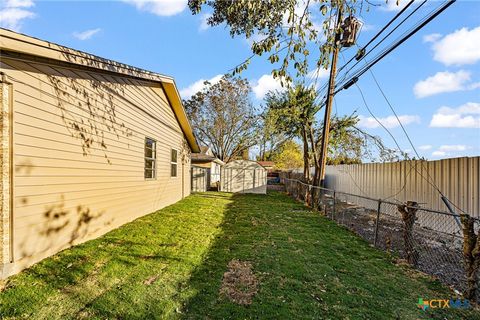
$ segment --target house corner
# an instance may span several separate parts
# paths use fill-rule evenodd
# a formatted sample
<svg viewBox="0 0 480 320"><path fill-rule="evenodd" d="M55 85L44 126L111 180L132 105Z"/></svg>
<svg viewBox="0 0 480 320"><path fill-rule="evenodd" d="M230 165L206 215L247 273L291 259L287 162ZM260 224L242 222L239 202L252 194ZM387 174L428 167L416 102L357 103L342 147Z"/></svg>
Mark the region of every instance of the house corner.
<svg viewBox="0 0 480 320"><path fill-rule="evenodd" d="M11 219L12 201L11 194L12 178L11 174L12 170L12 150L11 146L12 136L11 112L12 96L11 84L6 81L5 75L1 75L0 84L0 105L1 109L0 118L0 162L1 178L0 201L0 276L3 277L4 267L12 261L11 244Z"/></svg>

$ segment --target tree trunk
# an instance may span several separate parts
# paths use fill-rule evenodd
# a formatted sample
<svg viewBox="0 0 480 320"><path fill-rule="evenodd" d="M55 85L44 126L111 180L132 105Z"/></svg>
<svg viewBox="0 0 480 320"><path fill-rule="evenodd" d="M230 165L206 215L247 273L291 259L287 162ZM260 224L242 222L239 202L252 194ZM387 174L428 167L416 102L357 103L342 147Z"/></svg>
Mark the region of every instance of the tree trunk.
<svg viewBox="0 0 480 320"><path fill-rule="evenodd" d="M477 293L478 286L477 279L477 273L480 267L480 240L479 236L475 234L474 227L474 219L467 214L461 214L460 216L462 224L463 238L463 255L465 264L465 268L467 279L467 288L465 294L465 298L471 300L475 300Z"/></svg>
<svg viewBox="0 0 480 320"><path fill-rule="evenodd" d="M320 186L319 183L320 164L319 163L316 147L314 136L313 128L312 124L309 124L309 136L315 169L313 182L313 186ZM318 204L321 197L322 193L318 188L312 187L311 190L311 203L312 203L311 207L314 209L318 209Z"/></svg>
<svg viewBox="0 0 480 320"><path fill-rule="evenodd" d="M413 243L413 229L416 218L416 213L418 209L414 208L418 206L418 202L408 201L406 205L401 205L397 206L398 209L402 216L403 223L403 234L404 242L406 257L407 261L414 266L416 266L418 262L419 254L415 249Z"/></svg>
<svg viewBox="0 0 480 320"><path fill-rule="evenodd" d="M315 186L320 186L320 177L319 179L320 171L320 164L317 153L315 140L314 137L313 127L311 124L309 127L309 135L312 153L313 153L315 170L313 182L314 187Z"/></svg>
<svg viewBox="0 0 480 320"><path fill-rule="evenodd" d="M310 174L309 155L309 148L308 144L307 129L305 125L302 129L303 150L304 162L304 167L303 178L307 184L310 180Z"/></svg>

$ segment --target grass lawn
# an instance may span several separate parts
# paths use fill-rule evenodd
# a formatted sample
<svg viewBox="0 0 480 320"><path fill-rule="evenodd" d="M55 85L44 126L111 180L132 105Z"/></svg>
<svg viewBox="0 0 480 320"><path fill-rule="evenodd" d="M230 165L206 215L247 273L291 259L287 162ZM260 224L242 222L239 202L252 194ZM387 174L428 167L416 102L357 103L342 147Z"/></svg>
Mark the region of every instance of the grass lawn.
<svg viewBox="0 0 480 320"><path fill-rule="evenodd" d="M417 308L418 299L448 299L453 297L452 293L438 282L408 268L394 265L386 254L375 249L349 231L322 217L280 193L274 192L267 195L236 195L214 192L193 195L171 206L137 220L101 237L60 253L9 279L0 295L0 318L55 319L145 319L168 318L233 319L255 318L260 319L413 319L426 318L457 319L461 318L480 319L478 311L461 311L453 309L423 311ZM222 280L230 262L235 259L250 262L256 286L251 305L243 305L232 302L223 292ZM246 292L249 288L239 288L239 292Z"/></svg>

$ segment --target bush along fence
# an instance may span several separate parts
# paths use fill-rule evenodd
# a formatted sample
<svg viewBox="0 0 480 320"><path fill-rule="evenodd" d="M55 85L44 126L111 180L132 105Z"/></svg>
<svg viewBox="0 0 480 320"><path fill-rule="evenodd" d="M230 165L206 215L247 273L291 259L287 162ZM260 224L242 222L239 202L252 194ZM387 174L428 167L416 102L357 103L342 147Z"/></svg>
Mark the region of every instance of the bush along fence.
<svg viewBox="0 0 480 320"><path fill-rule="evenodd" d="M425 273L435 276L442 282L463 293L464 298L474 301L478 301L480 297L479 281L480 255L480 233L474 231L479 229L480 223L479 219L465 214L460 215L424 208L414 201L408 201L404 203L397 203L310 185L295 179L283 178L287 193L294 198L319 211L327 217L355 232L375 247L384 250Z"/></svg>

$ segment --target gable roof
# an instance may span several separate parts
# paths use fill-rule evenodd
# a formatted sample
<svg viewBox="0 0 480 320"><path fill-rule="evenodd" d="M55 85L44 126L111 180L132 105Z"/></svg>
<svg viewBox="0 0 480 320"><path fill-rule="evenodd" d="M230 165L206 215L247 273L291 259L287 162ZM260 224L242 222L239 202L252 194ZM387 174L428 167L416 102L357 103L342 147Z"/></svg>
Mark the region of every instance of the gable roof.
<svg viewBox="0 0 480 320"><path fill-rule="evenodd" d="M67 64L71 64L85 68L99 70L105 72L118 74L159 83L165 92L173 111L189 145L193 152L201 152L184 108L177 87L173 78L168 76L149 71L103 58L90 54L15 32L6 29L0 28L0 51L5 51L34 56Z"/></svg>
<svg viewBox="0 0 480 320"><path fill-rule="evenodd" d="M264 167L273 167L275 164L275 162L271 161L257 161L257 163Z"/></svg>

